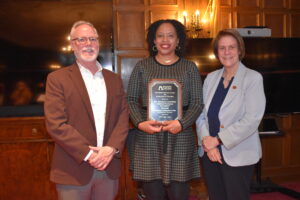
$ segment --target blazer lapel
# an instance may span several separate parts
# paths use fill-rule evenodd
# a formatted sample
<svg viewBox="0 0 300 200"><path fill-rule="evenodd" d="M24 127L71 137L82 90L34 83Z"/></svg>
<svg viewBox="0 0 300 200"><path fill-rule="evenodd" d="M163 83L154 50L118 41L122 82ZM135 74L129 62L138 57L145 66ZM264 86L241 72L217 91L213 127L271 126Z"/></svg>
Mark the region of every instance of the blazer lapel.
<svg viewBox="0 0 300 200"><path fill-rule="evenodd" d="M73 64L72 68L71 66L70 69L70 77L73 82L74 85L77 89L80 95L84 105L87 111L89 117L93 125L94 130L96 130L95 125L95 123L92 109L88 93L78 66L77 64ZM80 114L79 112L78 114Z"/></svg>
<svg viewBox="0 0 300 200"><path fill-rule="evenodd" d="M221 107L221 109L227 106L232 100L236 95L242 92L242 88L243 80L245 76L246 70L245 66L240 62L238 68L238 70L228 91L228 92Z"/></svg>
<svg viewBox="0 0 300 200"><path fill-rule="evenodd" d="M210 104L215 93L218 86L220 80L223 73L223 69L224 71L223 67L222 69L220 69L218 73L215 75L211 81L208 86L210 88L207 88L208 92L207 101L205 104L206 110L208 111Z"/></svg>
<svg viewBox="0 0 300 200"><path fill-rule="evenodd" d="M112 95L113 97L112 92L113 94L112 81L110 79L108 71L105 69L103 69L102 72L104 79L106 87L107 93L106 109L105 124L105 129L104 133L106 133L106 129L108 126L109 116L112 100ZM106 134L104 134L104 142L106 142L108 137L108 135Z"/></svg>

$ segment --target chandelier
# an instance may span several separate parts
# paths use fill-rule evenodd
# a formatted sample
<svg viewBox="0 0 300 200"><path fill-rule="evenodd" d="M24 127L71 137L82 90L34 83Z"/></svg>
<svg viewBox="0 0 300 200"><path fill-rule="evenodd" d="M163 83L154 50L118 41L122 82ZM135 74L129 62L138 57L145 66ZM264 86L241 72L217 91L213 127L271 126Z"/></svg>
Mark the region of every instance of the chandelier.
<svg viewBox="0 0 300 200"><path fill-rule="evenodd" d="M185 8L185 1L184 4L184 10L182 13L183 19L183 23L186 27L187 35L190 38L202 38L211 37L211 30L214 23L215 18L216 8L215 1L213 0L209 0L209 1L206 7L202 11L199 9L193 10L191 9L187 11Z"/></svg>

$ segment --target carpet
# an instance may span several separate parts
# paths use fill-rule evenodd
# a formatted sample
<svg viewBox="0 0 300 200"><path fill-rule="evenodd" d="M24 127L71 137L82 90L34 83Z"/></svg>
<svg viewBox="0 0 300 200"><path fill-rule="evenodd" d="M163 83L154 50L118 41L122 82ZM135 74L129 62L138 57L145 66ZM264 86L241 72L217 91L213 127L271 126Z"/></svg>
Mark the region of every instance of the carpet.
<svg viewBox="0 0 300 200"><path fill-rule="evenodd" d="M265 193L259 193L251 194L251 200L300 200L300 196L299 198L294 198L279 192L267 192ZM291 182L289 183L282 184L279 186L293 190L299 193L300 193L300 182ZM190 196L189 200L208 200L208 198L207 197L202 195L201 197L197 196Z"/></svg>
<svg viewBox="0 0 300 200"><path fill-rule="evenodd" d="M279 192L269 192L265 193L261 193L253 194L251 196L251 200L296 200L294 199L300 200L300 196L296 198L294 198ZM300 193L300 182L292 182L279 185L285 188L293 190L299 193Z"/></svg>

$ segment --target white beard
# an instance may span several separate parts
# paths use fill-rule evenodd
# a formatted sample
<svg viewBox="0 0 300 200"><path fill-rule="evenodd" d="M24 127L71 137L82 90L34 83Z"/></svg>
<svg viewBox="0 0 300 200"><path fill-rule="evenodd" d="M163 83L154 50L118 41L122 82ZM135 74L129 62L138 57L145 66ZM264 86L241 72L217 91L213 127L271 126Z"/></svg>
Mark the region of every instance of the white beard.
<svg viewBox="0 0 300 200"><path fill-rule="evenodd" d="M81 60L88 62L95 61L97 58L98 54L94 54L93 56L86 56L82 54L78 55L80 56Z"/></svg>
<svg viewBox="0 0 300 200"><path fill-rule="evenodd" d="M77 55L76 53L76 57L78 57L82 60L86 62L88 62L95 61L97 58L99 51L97 49L89 47L87 47L83 48ZM86 55L86 51L90 52L94 52L93 53L92 55L87 54L89 55Z"/></svg>

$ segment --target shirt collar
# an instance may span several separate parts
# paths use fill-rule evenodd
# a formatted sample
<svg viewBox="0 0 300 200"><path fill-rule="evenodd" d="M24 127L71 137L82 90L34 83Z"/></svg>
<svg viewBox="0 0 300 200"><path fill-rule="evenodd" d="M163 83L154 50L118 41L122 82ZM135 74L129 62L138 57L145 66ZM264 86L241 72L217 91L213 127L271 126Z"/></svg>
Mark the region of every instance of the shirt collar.
<svg viewBox="0 0 300 200"><path fill-rule="evenodd" d="M96 73L98 72L102 72L103 68L101 64L97 61L96 60L96 65L98 69ZM89 70L78 62L76 60L77 65L78 65L80 70L83 71L81 70L88 71L91 72Z"/></svg>

